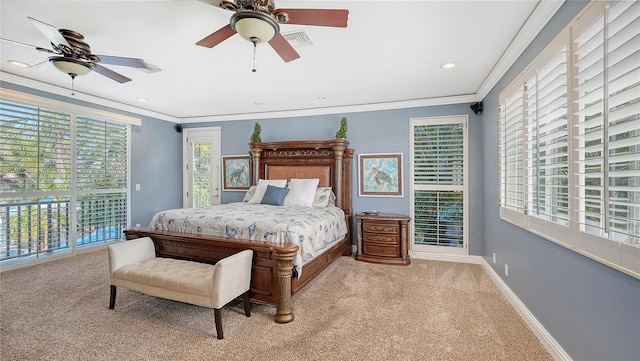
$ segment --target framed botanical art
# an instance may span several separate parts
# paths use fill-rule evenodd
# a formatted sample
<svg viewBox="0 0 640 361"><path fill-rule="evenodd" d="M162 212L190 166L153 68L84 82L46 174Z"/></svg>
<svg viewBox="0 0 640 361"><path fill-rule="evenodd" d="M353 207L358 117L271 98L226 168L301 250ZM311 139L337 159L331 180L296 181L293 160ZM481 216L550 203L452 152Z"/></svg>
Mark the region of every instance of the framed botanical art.
<svg viewBox="0 0 640 361"><path fill-rule="evenodd" d="M248 155L231 155L227 156L222 156L223 176L223 190L228 191L244 191L249 190L251 179L250 159Z"/></svg>
<svg viewBox="0 0 640 361"><path fill-rule="evenodd" d="M386 154L358 154L359 172L359 196L392 197L403 197L402 181L402 153L390 153Z"/></svg>

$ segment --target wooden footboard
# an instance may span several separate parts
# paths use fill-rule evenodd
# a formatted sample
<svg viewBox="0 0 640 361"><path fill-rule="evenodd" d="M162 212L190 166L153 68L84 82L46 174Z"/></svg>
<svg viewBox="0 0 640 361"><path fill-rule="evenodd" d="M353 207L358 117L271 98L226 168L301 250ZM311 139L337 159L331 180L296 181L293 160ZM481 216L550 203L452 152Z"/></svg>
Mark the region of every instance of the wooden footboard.
<svg viewBox="0 0 640 361"><path fill-rule="evenodd" d="M285 323L293 321L293 311L291 307L291 296L307 284L333 261L342 255L350 255L349 238L347 237L321 255L304 265L301 278L292 279L293 261L299 246L293 244L276 244L265 242L245 240L245 241L222 239L207 236L167 231L163 232L139 228L124 230L127 239L133 239L148 236L154 241L157 256L189 260L213 264L225 257L245 249L252 249L254 254L250 295L254 300L263 303L276 305L276 322Z"/></svg>

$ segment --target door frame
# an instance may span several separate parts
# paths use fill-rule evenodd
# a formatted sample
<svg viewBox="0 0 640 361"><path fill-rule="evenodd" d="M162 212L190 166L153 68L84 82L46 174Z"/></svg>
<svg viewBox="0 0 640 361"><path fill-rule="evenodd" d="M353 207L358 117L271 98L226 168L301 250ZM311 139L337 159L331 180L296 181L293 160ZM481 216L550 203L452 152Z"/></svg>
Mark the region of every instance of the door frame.
<svg viewBox="0 0 640 361"><path fill-rule="evenodd" d="M416 256L420 254L437 254L459 256L465 256L469 254L469 208L468 204L469 200L469 177L468 154L469 140L468 115L460 114L462 115L438 116L410 118L410 124L409 128L410 138L409 170L410 176L409 186L410 198L410 216L415 220L415 201L414 166L413 162L414 156L414 126L419 123L426 121L436 124L462 124L464 128L463 131L463 182L462 191L464 196L463 201L463 247L458 248L454 247L426 245L415 245L415 230L412 226L409 233L409 248L412 256ZM446 186L441 189L446 190L450 187ZM425 258L419 256L415 258ZM436 186L433 188L440 188Z"/></svg>
<svg viewBox="0 0 640 361"><path fill-rule="evenodd" d="M183 208L189 208L193 206L192 171L188 167L191 161L192 154L190 150L190 139L197 137L210 137L212 142L211 152L212 151L211 159L212 163L211 167L212 171L212 197L217 197L219 204L221 201L221 156L221 127L202 127L200 128L183 128L183 160L182 164L183 178Z"/></svg>

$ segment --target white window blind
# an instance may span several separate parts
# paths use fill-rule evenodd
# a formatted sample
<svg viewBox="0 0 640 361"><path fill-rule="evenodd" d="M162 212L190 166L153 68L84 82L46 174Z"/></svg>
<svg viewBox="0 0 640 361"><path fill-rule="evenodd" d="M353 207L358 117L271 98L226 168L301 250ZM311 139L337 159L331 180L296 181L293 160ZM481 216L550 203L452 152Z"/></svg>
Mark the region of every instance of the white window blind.
<svg viewBox="0 0 640 361"><path fill-rule="evenodd" d="M527 213L533 217L567 226L569 221L569 175L568 132L568 111L567 94L568 90L567 61L567 54L565 48L561 48L558 52L554 50L549 61L545 58L542 63L532 69L531 73L526 82L526 91L527 157L528 161L527 172Z"/></svg>
<svg viewBox="0 0 640 361"><path fill-rule="evenodd" d="M499 136L500 178L500 213L502 218L576 251L640 279L640 1L598 1L590 4L538 57L500 96ZM520 207L520 199L526 199L525 208ZM519 197L523 188L524 198Z"/></svg>
<svg viewBox="0 0 640 361"><path fill-rule="evenodd" d="M455 118L412 119L412 185L413 191L412 214L414 230L413 235L412 250L424 250L435 251L427 247L440 247L442 253L457 253L466 248L465 235L465 167L466 137L466 117L453 117Z"/></svg>
<svg viewBox="0 0 640 361"><path fill-rule="evenodd" d="M76 172L77 198L81 210L78 214L78 222L84 226L80 228L79 244L88 244L122 238L122 230L127 226L128 142L128 126L122 123L77 116L76 121Z"/></svg>
<svg viewBox="0 0 640 361"><path fill-rule="evenodd" d="M577 107L575 115L577 134L576 150L578 197L577 201L579 230L583 233L581 246L588 252L613 263L628 262L629 258L618 250L636 254L640 245L640 2L619 1L614 3L602 3L592 9L574 31ZM588 236L592 235L607 239L611 244Z"/></svg>
<svg viewBox="0 0 640 361"><path fill-rule="evenodd" d="M524 162L524 141L525 137L524 114L524 84L520 83L514 89L507 93L508 95L501 98L499 106L499 151L501 155L501 160L499 165L500 179L500 204L503 208L520 213L524 213L524 186L523 182Z"/></svg>
<svg viewBox="0 0 640 361"><path fill-rule="evenodd" d="M40 107L35 96L32 103L4 98L0 99L0 258L3 263L24 260L65 251L70 252L78 246L105 242L123 238L122 231L128 224L129 142L130 126L116 121L97 119L62 110Z"/></svg>

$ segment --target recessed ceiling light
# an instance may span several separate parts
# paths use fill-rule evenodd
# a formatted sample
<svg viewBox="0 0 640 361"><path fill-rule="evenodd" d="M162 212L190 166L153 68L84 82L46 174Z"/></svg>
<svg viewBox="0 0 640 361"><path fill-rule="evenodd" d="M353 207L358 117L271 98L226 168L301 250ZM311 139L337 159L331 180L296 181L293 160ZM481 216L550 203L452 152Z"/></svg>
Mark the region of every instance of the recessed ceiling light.
<svg viewBox="0 0 640 361"><path fill-rule="evenodd" d="M138 98L137 101L140 102L144 103L148 101L147 100L143 98Z"/></svg>
<svg viewBox="0 0 640 361"><path fill-rule="evenodd" d="M445 63L441 65L441 68L446 69L450 69L455 67L456 65L455 63L451 62L447 63Z"/></svg>
<svg viewBox="0 0 640 361"><path fill-rule="evenodd" d="M8 60L8 62L16 66L26 68L30 67L29 64L20 61L14 60Z"/></svg>

